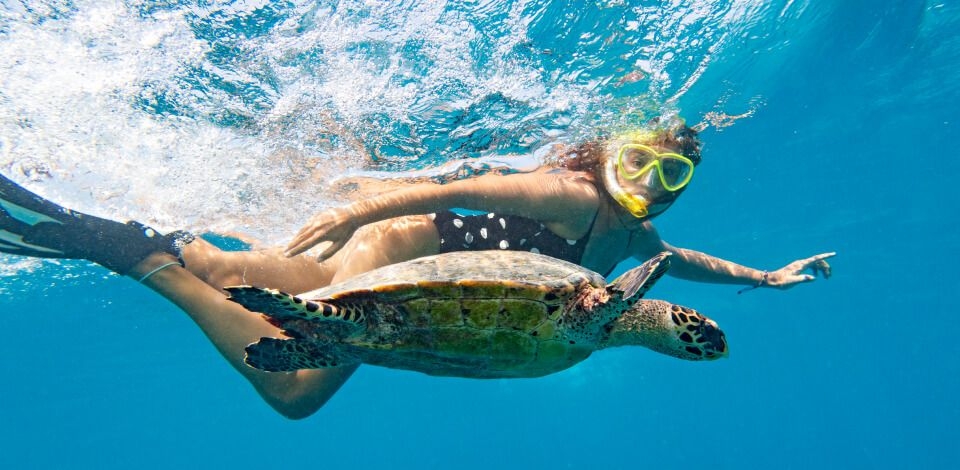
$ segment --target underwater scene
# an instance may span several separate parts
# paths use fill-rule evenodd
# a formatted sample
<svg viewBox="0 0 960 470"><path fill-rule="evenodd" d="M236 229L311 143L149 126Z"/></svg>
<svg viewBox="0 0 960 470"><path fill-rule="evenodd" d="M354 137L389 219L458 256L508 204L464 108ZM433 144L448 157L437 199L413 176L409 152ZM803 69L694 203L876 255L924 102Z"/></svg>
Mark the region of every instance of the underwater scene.
<svg viewBox="0 0 960 470"><path fill-rule="evenodd" d="M110 220L137 220L165 234L184 229L227 251L286 246L315 214L420 183L452 183L492 174L529 174L562 148L623 136L664 123L683 123L699 131L702 160L678 199L652 222L664 242L769 272L814 255L831 252L830 273L786 289L750 288L750 282L693 282L669 271L645 296L694 308L721 326L728 348L717 361L688 361L635 346L604 349L563 370L532 378L439 377L400 368L362 365L323 406L293 420L272 408L176 303L137 281L155 274L157 283L180 267L124 277L87 260L21 257L8 248L24 240L0 226L0 468L244 468L269 465L308 468L954 468L960 416L960 343L943 323L957 313L960 214L955 193L960 164L954 141L960 136L960 4L936 0L813 2L804 0L610 1L490 0L458 1L30 1L0 1L0 174L37 195L77 211ZM604 275L609 281L646 261L633 257ZM0 201L0 223L23 215L8 201ZM666 159L645 170L667 183ZM492 268L483 262L461 267L471 273ZM519 277L529 266L520 262L506 276Z"/></svg>

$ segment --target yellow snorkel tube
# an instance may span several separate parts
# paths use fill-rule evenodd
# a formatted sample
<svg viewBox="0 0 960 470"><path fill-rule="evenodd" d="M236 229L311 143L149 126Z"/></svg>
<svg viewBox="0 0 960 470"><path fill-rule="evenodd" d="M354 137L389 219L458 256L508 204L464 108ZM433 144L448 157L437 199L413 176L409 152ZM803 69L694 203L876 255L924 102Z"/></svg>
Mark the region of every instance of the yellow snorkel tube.
<svg viewBox="0 0 960 470"><path fill-rule="evenodd" d="M632 194L623 189L617 178L618 171L616 158L609 156L605 160L602 175L604 185L613 199L634 216L638 218L646 218L649 214L648 208L649 204L647 200L641 196Z"/></svg>

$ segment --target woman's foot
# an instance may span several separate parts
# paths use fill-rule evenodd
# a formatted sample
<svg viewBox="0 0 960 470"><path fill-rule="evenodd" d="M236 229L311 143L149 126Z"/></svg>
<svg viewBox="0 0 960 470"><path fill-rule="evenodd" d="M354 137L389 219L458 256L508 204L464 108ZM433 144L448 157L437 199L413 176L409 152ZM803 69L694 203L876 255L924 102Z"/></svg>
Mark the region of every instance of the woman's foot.
<svg viewBox="0 0 960 470"><path fill-rule="evenodd" d="M122 275L132 274L134 267L153 253L160 252L167 253L179 258L182 247L194 239L193 234L178 231L163 236L152 229L137 222L121 223L76 212L44 199L0 175L0 252L31 257L85 259L99 264Z"/></svg>

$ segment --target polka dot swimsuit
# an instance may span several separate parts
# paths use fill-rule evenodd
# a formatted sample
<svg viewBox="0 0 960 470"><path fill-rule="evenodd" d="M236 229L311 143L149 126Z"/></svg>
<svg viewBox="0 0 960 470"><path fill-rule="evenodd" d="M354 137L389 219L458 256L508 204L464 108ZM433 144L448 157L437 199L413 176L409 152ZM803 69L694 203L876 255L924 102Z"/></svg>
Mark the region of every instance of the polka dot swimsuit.
<svg viewBox="0 0 960 470"><path fill-rule="evenodd" d="M472 251L501 249L539 253L579 264L582 258L589 234L578 240L570 240L557 236L538 221L524 217L509 215L498 215L493 213L474 215L461 215L447 210L431 215L440 235L440 253L460 251Z"/></svg>

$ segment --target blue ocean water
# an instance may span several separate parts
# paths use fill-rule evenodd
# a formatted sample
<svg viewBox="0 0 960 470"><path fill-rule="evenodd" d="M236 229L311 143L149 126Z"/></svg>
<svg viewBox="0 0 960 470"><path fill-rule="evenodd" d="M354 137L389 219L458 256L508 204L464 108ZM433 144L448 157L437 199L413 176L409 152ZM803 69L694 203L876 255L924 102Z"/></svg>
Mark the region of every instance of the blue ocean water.
<svg viewBox="0 0 960 470"><path fill-rule="evenodd" d="M728 360L688 364L638 348L602 351L570 370L537 380L451 380L363 366L325 408L304 421L289 421L270 410L181 311L136 283L89 264L0 258L0 375L0 468L213 468L302 465L325 468L689 468L955 468L959 347L947 322L955 312L958 209L951 189L960 169L953 147L960 104L960 7L938 1L762 2L728 0L707 2L401 2L387 7L377 2L4 2L0 14L0 170L65 205L106 216L139 218L161 227L245 232L281 244L313 210L343 202L322 189L344 172L411 170L460 158L530 152L547 145L635 125L663 110L681 113L691 123L714 119L704 133L704 161L684 198L655 222L666 241L768 270L823 251L837 251L833 277L787 291L757 290L737 296L735 288L664 279L650 295L694 306L721 323L732 349ZM743 117L727 127L710 112Z"/></svg>

